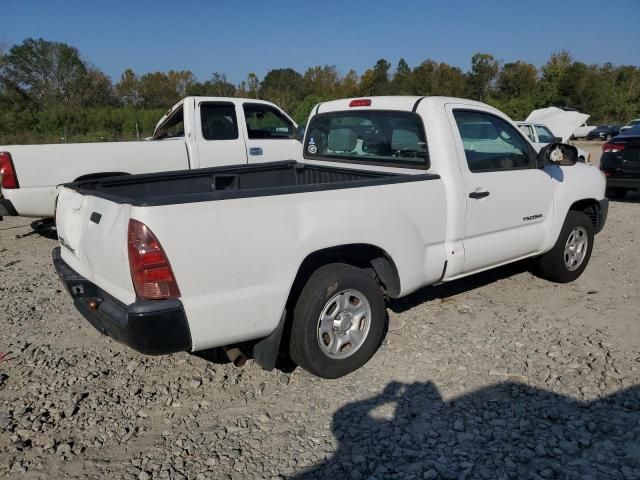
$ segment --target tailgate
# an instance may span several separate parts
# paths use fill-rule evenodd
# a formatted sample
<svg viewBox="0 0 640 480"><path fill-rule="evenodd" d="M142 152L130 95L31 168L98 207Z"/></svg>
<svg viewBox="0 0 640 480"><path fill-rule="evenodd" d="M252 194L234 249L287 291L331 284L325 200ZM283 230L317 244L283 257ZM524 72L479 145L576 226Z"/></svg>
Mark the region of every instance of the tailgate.
<svg viewBox="0 0 640 480"><path fill-rule="evenodd" d="M125 304L133 303L136 297L130 274L127 247L127 234L130 205L120 204L96 197L79 193L69 188L63 187L59 193L56 214L56 226L63 260L78 273Z"/></svg>

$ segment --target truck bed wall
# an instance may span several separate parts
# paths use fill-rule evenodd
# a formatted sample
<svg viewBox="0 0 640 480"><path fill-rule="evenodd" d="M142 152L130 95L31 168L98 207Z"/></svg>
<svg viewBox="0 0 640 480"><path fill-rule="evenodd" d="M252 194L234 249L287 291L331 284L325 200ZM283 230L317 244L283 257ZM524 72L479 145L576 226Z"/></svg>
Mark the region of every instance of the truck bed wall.
<svg viewBox="0 0 640 480"><path fill-rule="evenodd" d="M348 188L337 186L321 191L251 197L177 205L132 207L130 216L148 226L158 238L170 261L181 291L195 350L229 344L266 336L275 328L281 316L297 271L305 258L314 252L342 245L371 245L387 253L399 273L402 296L426 284L436 282L441 277L446 256L444 245L446 205L443 182L436 178L413 182L413 176L422 179L423 175L399 175L405 182L364 186L360 183L343 182Z"/></svg>
<svg viewBox="0 0 640 480"><path fill-rule="evenodd" d="M83 182L71 186L82 193L94 195L119 203L127 203L139 206L165 205L273 194L294 193L301 187L313 186L335 188L337 184L349 185L370 182L376 183L411 180L411 176L391 173L366 171L316 165L310 165L289 161L264 164L204 169L190 171L175 172Z"/></svg>

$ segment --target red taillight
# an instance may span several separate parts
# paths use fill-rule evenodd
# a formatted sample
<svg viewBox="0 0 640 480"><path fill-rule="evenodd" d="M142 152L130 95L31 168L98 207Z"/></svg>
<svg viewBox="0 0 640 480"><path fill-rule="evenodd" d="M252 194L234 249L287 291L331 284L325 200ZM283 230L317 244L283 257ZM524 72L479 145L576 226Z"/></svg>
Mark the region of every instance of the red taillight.
<svg viewBox="0 0 640 480"><path fill-rule="evenodd" d="M19 188L19 185L17 177L15 173L11 156L9 152L0 152L0 172L1 184L2 188L9 189Z"/></svg>
<svg viewBox="0 0 640 480"><path fill-rule="evenodd" d="M157 299L176 298L181 295L169 262L160 243L151 230L141 222L130 218L128 229L128 252L131 275L136 292L139 297L145 299Z"/></svg>
<svg viewBox="0 0 640 480"><path fill-rule="evenodd" d="M609 143L605 143L602 147L603 152L619 152L624 150L626 145L624 144Z"/></svg>
<svg viewBox="0 0 640 480"><path fill-rule="evenodd" d="M371 106L371 99L355 99L350 102L349 107L360 107Z"/></svg>

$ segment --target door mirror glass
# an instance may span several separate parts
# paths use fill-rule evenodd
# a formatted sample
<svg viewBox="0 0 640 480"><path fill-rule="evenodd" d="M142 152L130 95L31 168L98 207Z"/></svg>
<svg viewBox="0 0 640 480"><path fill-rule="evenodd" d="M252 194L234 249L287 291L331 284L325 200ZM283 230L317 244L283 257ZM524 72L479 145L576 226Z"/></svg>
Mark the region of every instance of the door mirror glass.
<svg viewBox="0 0 640 480"><path fill-rule="evenodd" d="M304 138L305 130L305 126L298 126L298 127L295 132L294 136L298 141L302 142Z"/></svg>
<svg viewBox="0 0 640 480"><path fill-rule="evenodd" d="M562 143L562 137L554 137L552 141L554 142L552 143Z"/></svg>
<svg viewBox="0 0 640 480"><path fill-rule="evenodd" d="M564 166L571 166L578 162L578 152L576 147L567 144L557 143L552 143L542 148L538 154L538 166L541 168L548 164Z"/></svg>

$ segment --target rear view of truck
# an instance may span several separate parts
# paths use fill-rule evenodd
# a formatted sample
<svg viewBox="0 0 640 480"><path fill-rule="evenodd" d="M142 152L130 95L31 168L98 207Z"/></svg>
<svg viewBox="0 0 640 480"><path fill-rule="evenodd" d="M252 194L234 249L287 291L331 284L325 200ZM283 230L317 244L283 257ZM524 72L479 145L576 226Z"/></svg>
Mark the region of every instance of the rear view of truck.
<svg viewBox="0 0 640 480"><path fill-rule="evenodd" d="M401 294L396 267L409 276L406 285L424 280L426 264L434 281L442 275L445 216L437 213L432 224L426 225L421 204L443 213L444 188L438 176L422 172L394 173L283 161L266 164L133 176L77 183L61 189L56 213L60 247L53 252L54 263L78 310L101 332L144 353L157 354L180 351L192 351L247 342L266 342L268 353L256 359L272 368L287 315L291 295L299 295L307 306L323 297L316 292L305 295L305 283L333 296L324 313L322 345L315 341L311 347L326 349L326 362L318 366L306 359L315 357L304 350L315 336L298 330L301 341L294 344L296 361L315 374L326 377L342 376L365 363L378 347L384 325L384 300L374 272L386 280L390 293ZM347 244L360 269L343 263L345 253L331 248ZM333 260L329 269L318 269L319 253ZM316 322L315 314L303 313L297 306L298 315ZM343 137L329 139L332 146L344 143ZM433 261L426 261L425 254L434 255Z"/></svg>

